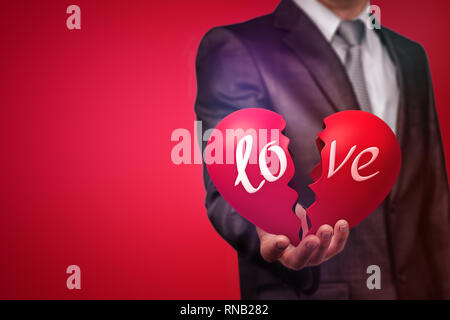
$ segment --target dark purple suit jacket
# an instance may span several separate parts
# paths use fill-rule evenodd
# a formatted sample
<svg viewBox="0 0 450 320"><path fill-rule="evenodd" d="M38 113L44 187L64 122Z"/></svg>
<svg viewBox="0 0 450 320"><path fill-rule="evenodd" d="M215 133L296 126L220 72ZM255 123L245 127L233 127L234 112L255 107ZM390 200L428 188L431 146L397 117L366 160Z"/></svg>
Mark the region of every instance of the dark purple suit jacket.
<svg viewBox="0 0 450 320"><path fill-rule="evenodd" d="M264 107L281 114L287 122L286 134L291 139L290 146L296 169L295 181L302 205L309 206L314 200L314 195L308 186L312 181L308 173L320 160L315 141L317 133L322 131L324 118L338 111L359 108L344 67L329 44L309 18L290 0L283 0L274 13L239 24L215 28L208 32L202 41L198 51L197 64L198 93L195 108L198 119L203 121L203 129L213 128L226 115L241 108ZM444 156L426 53L420 45L383 27L379 33L397 68L401 94L397 128L402 154L402 167L398 180L386 202L387 229L394 284L400 298L450 298L450 241L449 190ZM231 208L217 191L205 170L204 177L207 192L206 203L208 215L214 227L238 252L242 299L256 299L268 297L290 298L305 297L317 289L320 267L306 268L300 271L289 271L278 262L270 264L263 261L259 253L259 241L254 227Z"/></svg>

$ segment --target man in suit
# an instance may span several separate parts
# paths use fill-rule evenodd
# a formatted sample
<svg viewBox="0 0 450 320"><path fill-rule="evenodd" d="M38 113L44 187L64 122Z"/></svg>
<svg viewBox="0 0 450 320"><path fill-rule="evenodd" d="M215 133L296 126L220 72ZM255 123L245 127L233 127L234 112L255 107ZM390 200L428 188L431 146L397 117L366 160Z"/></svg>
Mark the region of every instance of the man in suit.
<svg viewBox="0 0 450 320"><path fill-rule="evenodd" d="M369 299L450 298L450 237L449 192L443 149L433 95L433 91L426 54L420 45L385 28L371 29L364 25L368 18L367 0L283 0L273 13L244 23L212 29L206 34L198 50L197 65L198 94L195 109L198 119L203 121L203 130L213 128L227 115L241 108L264 107L281 114L287 122L286 134L289 138L296 171L294 178L301 205L306 208L314 202L314 194L308 186L312 181L308 173L321 159L315 144L316 135L323 129L323 119L335 112L352 109L369 111L382 118L396 133L402 150L402 168L395 186L385 201L365 220L349 233L347 223L341 220L334 226L322 226L316 234L308 236L295 248L283 235L272 235L258 229L235 212L218 193L205 169L206 205L209 218L219 234L237 250L239 266L242 299ZM367 268L373 264L381 269L381 290L367 288Z"/></svg>

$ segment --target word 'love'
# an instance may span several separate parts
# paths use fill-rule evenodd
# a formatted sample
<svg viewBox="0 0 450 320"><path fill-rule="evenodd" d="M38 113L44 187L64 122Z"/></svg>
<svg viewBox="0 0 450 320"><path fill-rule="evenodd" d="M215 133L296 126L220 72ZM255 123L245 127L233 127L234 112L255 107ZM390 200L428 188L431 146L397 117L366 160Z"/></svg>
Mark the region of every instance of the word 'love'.
<svg viewBox="0 0 450 320"><path fill-rule="evenodd" d="M238 143L236 149L236 163L238 174L235 181L235 186L241 184L248 193L254 193L258 191L262 188L266 181L273 182L282 177L286 170L287 162L286 154L280 146L274 145L277 141L272 141L266 144L261 151L258 158L258 162L260 171L265 180L260 181L258 186L254 188L247 175L246 171L253 145L253 137L250 135L245 135ZM360 152L354 159L352 163L350 173L354 181L361 182L370 179L379 174L379 170L368 176L362 176L359 171L367 167L377 159L379 152L379 148L375 147L369 147ZM335 139L331 144L330 151L330 157L329 168L327 178L331 178L336 173L344 166L353 154L358 145L355 145L351 148L344 159L335 170L336 160L336 147L337 143ZM279 160L280 166L279 172L275 175L271 173L266 161L267 151L274 152ZM359 165L362 156L367 153L371 153L371 157L369 161L364 164Z"/></svg>

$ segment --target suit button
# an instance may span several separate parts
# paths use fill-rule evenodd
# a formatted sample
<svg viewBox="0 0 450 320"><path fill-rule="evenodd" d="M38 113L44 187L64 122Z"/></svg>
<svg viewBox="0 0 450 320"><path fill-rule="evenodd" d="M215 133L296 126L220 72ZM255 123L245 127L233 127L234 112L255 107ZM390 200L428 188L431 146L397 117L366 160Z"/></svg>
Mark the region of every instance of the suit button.
<svg viewBox="0 0 450 320"><path fill-rule="evenodd" d="M400 284L405 284L407 279L407 276L404 274L399 274L398 276L398 280Z"/></svg>

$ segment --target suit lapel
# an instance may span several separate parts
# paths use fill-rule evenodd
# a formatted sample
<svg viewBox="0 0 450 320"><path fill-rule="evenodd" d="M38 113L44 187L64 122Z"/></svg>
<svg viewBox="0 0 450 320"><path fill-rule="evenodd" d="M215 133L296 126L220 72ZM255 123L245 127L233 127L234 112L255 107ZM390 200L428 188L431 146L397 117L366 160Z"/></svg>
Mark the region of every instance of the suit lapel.
<svg viewBox="0 0 450 320"><path fill-rule="evenodd" d="M387 29L383 27L380 30L376 30L380 37L396 67L396 73L399 90L399 104L396 127L397 129L396 135L400 145L402 153L402 157L405 158L407 150L406 149L406 145L404 139L406 127L406 106L410 103L408 100L410 95L407 95L410 79L406 76L406 71L411 69L409 56L402 50L400 46L396 46L394 45ZM405 172L401 169L397 182L394 186L389 196L389 203L392 205L401 186L401 182L404 181L402 172Z"/></svg>
<svg viewBox="0 0 450 320"><path fill-rule="evenodd" d="M350 109L359 109L358 103L345 69L336 53L320 31L302 10L290 0L283 0L274 13L274 26L288 31L283 40L286 45L291 48L308 70L315 82L322 92L327 98L335 112Z"/></svg>

